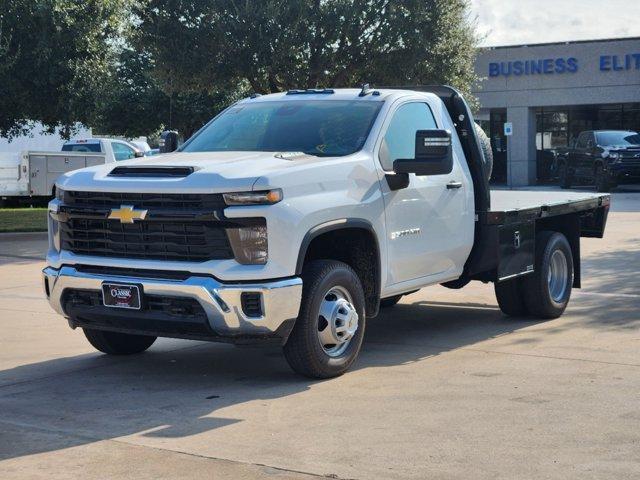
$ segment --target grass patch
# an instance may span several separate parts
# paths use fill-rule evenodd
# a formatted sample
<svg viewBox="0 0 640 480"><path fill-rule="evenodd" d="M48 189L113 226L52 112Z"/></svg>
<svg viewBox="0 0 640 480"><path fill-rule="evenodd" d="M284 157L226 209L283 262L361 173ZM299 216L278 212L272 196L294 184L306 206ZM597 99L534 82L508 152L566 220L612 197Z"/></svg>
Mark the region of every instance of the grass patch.
<svg viewBox="0 0 640 480"><path fill-rule="evenodd" d="M0 232L38 232L47 230L47 208L16 208L14 209L0 209Z"/></svg>

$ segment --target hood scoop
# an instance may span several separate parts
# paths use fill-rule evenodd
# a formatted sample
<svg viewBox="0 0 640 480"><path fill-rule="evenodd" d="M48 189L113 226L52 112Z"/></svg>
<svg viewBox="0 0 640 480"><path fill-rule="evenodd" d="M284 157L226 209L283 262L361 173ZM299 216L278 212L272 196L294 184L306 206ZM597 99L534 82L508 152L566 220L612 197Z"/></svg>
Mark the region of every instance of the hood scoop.
<svg viewBox="0 0 640 480"><path fill-rule="evenodd" d="M124 177L129 178L133 177L138 178L142 177L149 178L179 178L188 176L194 172L194 167L176 167L154 166L120 166L113 169L108 175L114 177Z"/></svg>

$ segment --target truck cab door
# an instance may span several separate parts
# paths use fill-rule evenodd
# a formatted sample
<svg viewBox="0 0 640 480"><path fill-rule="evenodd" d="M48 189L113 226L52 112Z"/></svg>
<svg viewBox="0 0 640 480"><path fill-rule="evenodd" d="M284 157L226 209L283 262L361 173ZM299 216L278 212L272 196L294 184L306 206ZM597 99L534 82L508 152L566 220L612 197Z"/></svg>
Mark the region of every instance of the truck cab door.
<svg viewBox="0 0 640 480"><path fill-rule="evenodd" d="M381 180L385 208L386 242L388 255L387 278L382 280L386 288L394 284L399 290L405 282L407 287L413 285L424 285L457 278L461 272L473 243L474 216L472 187L468 170L461 167L462 149L452 124L444 125L436 123L432 107L426 102L411 101L400 104L390 113L378 151L378 158L384 173L393 173L393 160L415 158L416 134L417 130L444 129L453 131L453 168L449 174L419 176L409 173L409 184L406 188L392 189L385 177Z"/></svg>

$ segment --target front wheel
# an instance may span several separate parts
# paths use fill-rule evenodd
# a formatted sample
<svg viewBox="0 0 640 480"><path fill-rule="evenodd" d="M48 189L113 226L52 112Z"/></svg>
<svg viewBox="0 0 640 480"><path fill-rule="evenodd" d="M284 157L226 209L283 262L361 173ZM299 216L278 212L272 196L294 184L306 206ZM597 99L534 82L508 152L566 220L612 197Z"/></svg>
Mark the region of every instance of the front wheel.
<svg viewBox="0 0 640 480"><path fill-rule="evenodd" d="M285 358L294 371L303 375L314 378L328 378L341 375L351 366L360 351L365 329L365 298L360 279L350 266L342 262L331 260L318 260L305 265L302 275L303 287L301 309L295 325L284 347Z"/></svg>
<svg viewBox="0 0 640 480"><path fill-rule="evenodd" d="M595 175L594 173L595 181L595 186L597 191L605 193L611 191L611 182L607 174L604 170L602 166L598 165L595 170Z"/></svg>
<svg viewBox="0 0 640 480"><path fill-rule="evenodd" d="M559 317L567 307L572 290L574 273L571 247L566 237L559 232L541 231L536 237L535 267L534 272L523 277L524 302L528 313L532 316L544 319L551 319Z"/></svg>
<svg viewBox="0 0 640 480"><path fill-rule="evenodd" d="M155 341L157 337L151 336L137 335L83 328L84 334L91 345L98 350L104 353L112 355L127 355L140 353L148 349Z"/></svg>
<svg viewBox="0 0 640 480"><path fill-rule="evenodd" d="M558 175L560 187L563 189L567 189L571 188L572 184L572 180L569 173L567 163L562 161L558 169Z"/></svg>

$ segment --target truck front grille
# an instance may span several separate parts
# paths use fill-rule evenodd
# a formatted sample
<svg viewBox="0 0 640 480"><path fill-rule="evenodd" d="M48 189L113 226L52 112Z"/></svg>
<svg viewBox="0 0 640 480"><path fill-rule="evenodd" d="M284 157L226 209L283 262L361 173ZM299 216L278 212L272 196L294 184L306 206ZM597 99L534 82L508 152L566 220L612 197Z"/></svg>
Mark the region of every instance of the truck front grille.
<svg viewBox="0 0 640 480"><path fill-rule="evenodd" d="M635 167L640 166L640 158L628 157L622 157L622 165L626 167Z"/></svg>
<svg viewBox="0 0 640 480"><path fill-rule="evenodd" d="M123 224L116 220L75 218L70 218L68 221L60 224L62 249L81 255L145 259L201 262L209 260L234 258L225 229L214 222L160 222L141 222L130 224Z"/></svg>
<svg viewBox="0 0 640 480"><path fill-rule="evenodd" d="M173 194L65 191L60 211L61 249L80 255L171 261L202 262L211 260L234 259L234 254L226 229L237 228L245 224L258 222L264 224L264 219L225 219L224 214L224 201L221 194ZM143 219L137 219L132 223L123 223L119 220L108 218L112 209L119 209L124 205L147 211Z"/></svg>

